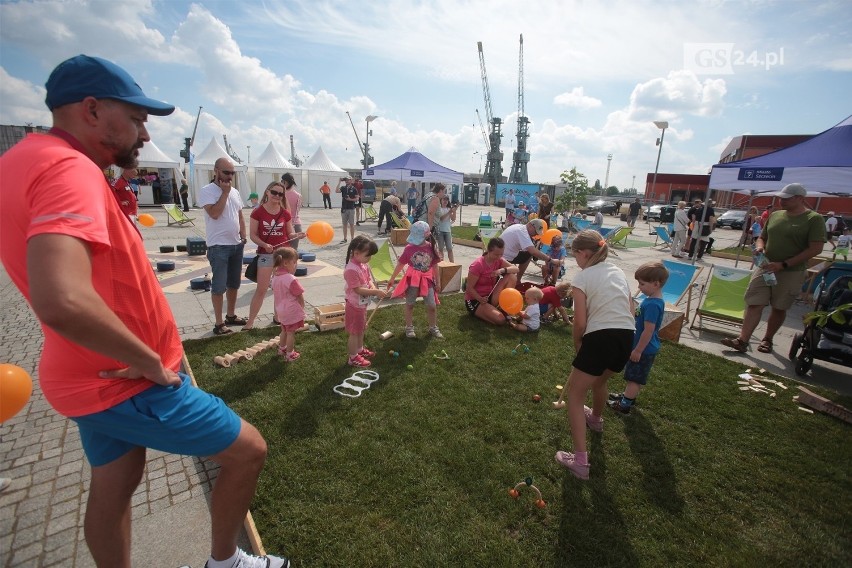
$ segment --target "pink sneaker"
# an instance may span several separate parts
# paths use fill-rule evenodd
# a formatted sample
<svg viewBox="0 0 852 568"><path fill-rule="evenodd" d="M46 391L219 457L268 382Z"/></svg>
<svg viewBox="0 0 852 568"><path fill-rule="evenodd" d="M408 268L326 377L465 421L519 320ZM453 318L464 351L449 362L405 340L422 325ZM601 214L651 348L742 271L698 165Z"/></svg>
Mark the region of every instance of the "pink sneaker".
<svg viewBox="0 0 852 568"><path fill-rule="evenodd" d="M376 353L366 348L367 347L362 347L362 348L358 353L359 356L366 358L373 357L377 354Z"/></svg>
<svg viewBox="0 0 852 568"><path fill-rule="evenodd" d="M360 355L356 355L348 359L348 365L356 367L368 367L371 365L370 361Z"/></svg>
<svg viewBox="0 0 852 568"><path fill-rule="evenodd" d="M604 419L600 417L593 416L592 409L584 405L584 410L586 423L589 429L595 432L603 432L603 425Z"/></svg>
<svg viewBox="0 0 852 568"><path fill-rule="evenodd" d="M558 463L566 468L575 476L580 479L585 480L589 480L589 472L590 466L587 464L579 464L576 460L575 454L569 452L557 451L555 455L555 459Z"/></svg>
<svg viewBox="0 0 852 568"><path fill-rule="evenodd" d="M287 355L285 355L285 362L291 362L295 361L300 358L300 353L294 350Z"/></svg>

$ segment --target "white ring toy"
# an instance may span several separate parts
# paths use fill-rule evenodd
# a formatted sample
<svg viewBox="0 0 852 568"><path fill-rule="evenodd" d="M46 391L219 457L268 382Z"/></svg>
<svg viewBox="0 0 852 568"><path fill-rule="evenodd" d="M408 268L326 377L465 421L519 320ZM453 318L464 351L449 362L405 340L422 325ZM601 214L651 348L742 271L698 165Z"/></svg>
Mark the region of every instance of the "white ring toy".
<svg viewBox="0 0 852 568"><path fill-rule="evenodd" d="M369 389L372 383L379 380L379 373L369 370L358 370L351 376L344 380L341 384L334 386L332 390L339 395L351 398L356 398L360 396L363 391ZM360 383L366 386L361 386L352 383ZM346 391L353 391L353 393Z"/></svg>

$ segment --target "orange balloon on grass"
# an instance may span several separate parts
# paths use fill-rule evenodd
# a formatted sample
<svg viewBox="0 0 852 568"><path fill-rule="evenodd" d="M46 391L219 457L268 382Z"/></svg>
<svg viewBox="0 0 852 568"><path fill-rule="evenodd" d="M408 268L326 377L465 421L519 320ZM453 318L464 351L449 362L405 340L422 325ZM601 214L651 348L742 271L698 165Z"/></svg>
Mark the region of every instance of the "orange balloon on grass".
<svg viewBox="0 0 852 568"><path fill-rule="evenodd" d="M498 303L501 309L503 309L508 315L515 315L521 312L523 308L523 296L516 288L507 288L500 292Z"/></svg>
<svg viewBox="0 0 852 568"><path fill-rule="evenodd" d="M0 364L0 422L3 422L17 414L25 405L28 401L32 393L32 380L29 374L23 369L17 366L9 364Z"/></svg>
<svg viewBox="0 0 852 568"><path fill-rule="evenodd" d="M544 232L541 237L541 240L543 244L550 246L554 237L561 237L562 234L560 230L555 228L553 229L549 229Z"/></svg>
<svg viewBox="0 0 852 568"><path fill-rule="evenodd" d="M139 214L138 219L139 223L146 227L151 227L155 225L156 219L151 215L147 213L144 213L140 215Z"/></svg>
<svg viewBox="0 0 852 568"><path fill-rule="evenodd" d="M316 221L309 226L306 232L306 235L309 241L314 244L320 246L327 244L334 238L334 231L332 227L329 223L321 221Z"/></svg>

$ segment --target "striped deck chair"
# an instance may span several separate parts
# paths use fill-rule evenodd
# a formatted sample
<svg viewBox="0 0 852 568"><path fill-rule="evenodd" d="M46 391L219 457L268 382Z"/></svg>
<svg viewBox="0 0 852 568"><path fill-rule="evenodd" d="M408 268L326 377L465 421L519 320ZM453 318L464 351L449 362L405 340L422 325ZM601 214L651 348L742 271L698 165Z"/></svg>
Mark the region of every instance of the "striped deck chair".
<svg viewBox="0 0 852 568"><path fill-rule="evenodd" d="M377 253L370 258L369 265L372 273L377 285L386 284L392 275L396 265L396 252L390 244L388 239L379 248Z"/></svg>
<svg viewBox="0 0 852 568"><path fill-rule="evenodd" d="M700 294L701 302L691 322L690 329L705 329L703 325L705 319L714 323L741 328L746 307L744 297L752 272L749 270L715 266L711 269L707 282L702 287ZM694 322L698 318L698 325Z"/></svg>

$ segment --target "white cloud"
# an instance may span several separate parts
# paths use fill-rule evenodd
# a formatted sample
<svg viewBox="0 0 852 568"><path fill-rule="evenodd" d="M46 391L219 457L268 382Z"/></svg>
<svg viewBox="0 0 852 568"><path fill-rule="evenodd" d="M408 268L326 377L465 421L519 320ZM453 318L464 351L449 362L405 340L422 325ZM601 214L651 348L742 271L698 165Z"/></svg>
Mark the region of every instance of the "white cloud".
<svg viewBox="0 0 852 568"><path fill-rule="evenodd" d="M14 77L8 74L4 67L0 67L0 104L0 123L12 125L33 125L38 126L51 124L50 114L44 103L46 92L44 88ZM34 105L34 101L42 101L41 108Z"/></svg>
<svg viewBox="0 0 852 568"><path fill-rule="evenodd" d="M640 84L634 89L630 99L630 115L637 120L653 120L672 117L682 114L689 114L699 116L719 116L724 108L724 97L727 91L725 81L721 79L705 79L702 83L692 71L679 70L670 72L666 78L656 78Z"/></svg>
<svg viewBox="0 0 852 568"><path fill-rule="evenodd" d="M554 99L554 104L561 106L576 108L583 110L600 107L602 105L602 101L593 97L585 96L583 87L576 87L570 91L557 95Z"/></svg>

